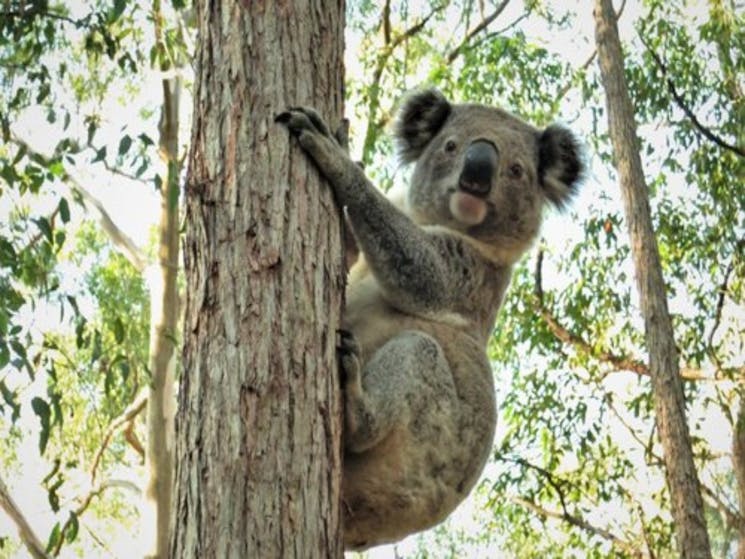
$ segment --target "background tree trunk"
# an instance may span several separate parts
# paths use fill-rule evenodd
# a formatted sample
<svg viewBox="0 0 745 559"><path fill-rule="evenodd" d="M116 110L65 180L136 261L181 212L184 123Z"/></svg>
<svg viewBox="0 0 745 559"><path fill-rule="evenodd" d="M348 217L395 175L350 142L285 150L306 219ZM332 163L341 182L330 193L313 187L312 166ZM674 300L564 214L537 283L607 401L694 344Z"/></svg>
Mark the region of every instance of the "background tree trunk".
<svg viewBox="0 0 745 559"><path fill-rule="evenodd" d="M648 196L638 146L635 119L624 76L623 57L611 0L595 0L596 39L602 80L606 93L610 135L623 198L625 215L628 225L637 284L644 321L657 425L662 443L667 476L681 557L700 559L711 557L710 545L705 522L703 505L685 413L685 403L672 325L668 311L666 294L657 245L652 225Z"/></svg>
<svg viewBox="0 0 745 559"><path fill-rule="evenodd" d="M339 122L343 113L343 0L334 3L310 0L294 2L197 2L198 36L193 125L186 195L187 231L185 241L186 298L184 363L176 425L176 462L171 557L342 557L339 511L341 471L341 404L336 359L336 331L340 324L344 280L339 215L328 188L273 117L289 105L313 104L331 123Z"/></svg>
<svg viewBox="0 0 745 559"><path fill-rule="evenodd" d="M148 269L146 278L150 289L151 311L149 365L151 375L146 419L147 443L145 456L147 476L141 520L141 532L147 540L146 558L165 559L168 555L171 494L173 479L176 350L179 312L178 277L179 243L179 187L180 175L179 152L179 109L181 78L176 76L162 79L163 100L159 125L159 152L164 165L164 176L160 189L160 210L157 263ZM166 49L160 0L153 0L153 9L155 37L160 60L159 67L163 73L173 69L172 59L166 54Z"/></svg>

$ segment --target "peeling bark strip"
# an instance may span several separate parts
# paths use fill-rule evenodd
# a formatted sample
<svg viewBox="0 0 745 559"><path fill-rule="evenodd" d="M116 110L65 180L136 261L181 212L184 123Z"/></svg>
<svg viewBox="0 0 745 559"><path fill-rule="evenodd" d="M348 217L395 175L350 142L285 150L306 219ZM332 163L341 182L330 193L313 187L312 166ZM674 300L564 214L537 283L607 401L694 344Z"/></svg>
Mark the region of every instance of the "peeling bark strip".
<svg viewBox="0 0 745 559"><path fill-rule="evenodd" d="M329 190L280 126L274 125L274 116L289 105L313 105L332 122L342 120L344 1L307 0L290 2L257 1L229 2L197 1L198 37L192 137L186 193L184 372L181 383L176 424L176 463L170 556L175 558L246 557L342 557L339 509L341 472L340 421L341 404L335 350L336 332L340 323L344 279L339 216Z"/></svg>
<svg viewBox="0 0 745 559"><path fill-rule="evenodd" d="M686 420L684 394L678 368L678 359L657 246L651 220L648 196L638 146L635 119L623 72L623 57L611 0L596 0L594 13L596 25L596 37L602 81L606 92L610 135L624 203L625 216L628 224L640 304L645 323L645 333L657 424L662 444L680 556L684 558L703 559L711 557L710 546L704 516L701 492L693 458L690 437Z"/></svg>

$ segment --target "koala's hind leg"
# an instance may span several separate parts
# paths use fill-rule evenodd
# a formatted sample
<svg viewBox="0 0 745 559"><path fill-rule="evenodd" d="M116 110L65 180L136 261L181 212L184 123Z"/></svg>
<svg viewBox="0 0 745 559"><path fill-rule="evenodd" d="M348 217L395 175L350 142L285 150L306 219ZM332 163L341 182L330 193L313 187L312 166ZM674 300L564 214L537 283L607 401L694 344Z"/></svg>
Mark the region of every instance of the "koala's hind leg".
<svg viewBox="0 0 745 559"><path fill-rule="evenodd" d="M439 343L429 335L418 331L404 331L381 346L364 365L360 363L359 348L351 335L342 334L341 365L345 374L345 407L346 421L345 446L348 451L359 453L373 447L383 439L394 427L414 420L430 398L429 394L434 393L441 396L455 393L450 369Z"/></svg>

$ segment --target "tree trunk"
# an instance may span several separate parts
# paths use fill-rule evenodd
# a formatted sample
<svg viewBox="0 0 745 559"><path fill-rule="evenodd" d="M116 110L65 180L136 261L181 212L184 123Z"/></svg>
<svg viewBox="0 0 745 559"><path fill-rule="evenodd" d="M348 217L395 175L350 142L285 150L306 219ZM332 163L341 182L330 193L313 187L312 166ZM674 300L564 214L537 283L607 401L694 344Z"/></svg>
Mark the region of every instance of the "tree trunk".
<svg viewBox="0 0 745 559"><path fill-rule="evenodd" d="M176 462L170 555L178 559L210 557L342 557L340 523L341 451L341 402L336 361L336 332L340 325L344 279L339 215L329 189L273 117L290 105L314 105L330 122L340 121L343 110L343 1L308 0L293 2L197 2L198 34L193 125L186 194L184 372L180 388L176 427Z"/></svg>
<svg viewBox="0 0 745 559"><path fill-rule="evenodd" d="M610 134L623 197L625 214L629 229L641 310L643 314L657 424L663 448L668 484L671 496L673 518L676 527L680 557L700 559L711 557L710 545L704 517L703 503L692 453L691 442L685 415L685 403L671 321L668 310L664 281L650 213L649 202L638 146L635 119L625 80L621 47L611 0L596 0L594 13L596 25L596 37L602 81L606 92Z"/></svg>

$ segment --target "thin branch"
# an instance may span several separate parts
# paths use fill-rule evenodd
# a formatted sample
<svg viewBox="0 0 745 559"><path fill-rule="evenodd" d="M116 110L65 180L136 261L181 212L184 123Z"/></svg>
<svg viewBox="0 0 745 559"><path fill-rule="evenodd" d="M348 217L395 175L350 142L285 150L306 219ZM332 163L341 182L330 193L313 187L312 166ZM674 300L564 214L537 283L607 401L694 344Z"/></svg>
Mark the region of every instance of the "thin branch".
<svg viewBox="0 0 745 559"><path fill-rule="evenodd" d="M670 94L675 102L688 118L694 126L703 136L723 149L728 150L742 157L745 157L745 148L729 143L718 136L707 127L701 123L682 97L677 90L674 82L670 76L666 65L656 52L650 47L640 34L639 39L653 59L665 78Z"/></svg>
<svg viewBox="0 0 745 559"><path fill-rule="evenodd" d="M35 559L48 559L49 557L46 552L45 548L27 520L10 495L4 480L0 477L0 506L6 513L17 527L21 539L31 555Z"/></svg>
<svg viewBox="0 0 745 559"><path fill-rule="evenodd" d="M460 54L464 48L468 45L472 38L485 29L501 14L509 3L510 0L503 0L490 15L483 18L479 24L475 26L472 30L468 31L459 44L448 54L447 59L448 63L452 63Z"/></svg>
<svg viewBox="0 0 745 559"><path fill-rule="evenodd" d="M706 485L702 483L701 484L702 493L721 514L729 528L738 529L743 520L740 514L721 499L716 492Z"/></svg>
<svg viewBox="0 0 745 559"><path fill-rule="evenodd" d="M119 557L119 555L114 553L109 547L103 540L102 538L92 531L90 527L84 524L83 527L88 533L93 541L102 549L107 552L107 556L114 558L115 557Z"/></svg>
<svg viewBox="0 0 745 559"><path fill-rule="evenodd" d="M564 513L547 509L525 498L513 496L506 497L512 502L527 509L536 514L544 518L554 518L564 521L573 526L609 541L615 546L631 554L635 557L643 557L643 553L633 544L621 538L605 528L599 527L592 524L580 517L569 513L565 509Z"/></svg>
<svg viewBox="0 0 745 559"><path fill-rule="evenodd" d="M380 105L380 88L383 74L388 60L398 46L421 31L432 17L445 8L446 4L444 3L436 7L414 25L398 35L387 37L378 55L369 88L369 100L367 106L368 115L367 119L368 125L365 133L363 145L363 163L368 164L373 145L377 137L377 120L376 115Z"/></svg>
<svg viewBox="0 0 745 559"><path fill-rule="evenodd" d="M656 555L653 548L653 544L648 530L646 526L645 516L643 508L639 502L633 499L636 504L639 517L639 522L642 533L643 538L646 546L649 559L656 559Z"/></svg>
<svg viewBox="0 0 745 559"><path fill-rule="evenodd" d="M124 432L124 438L129 444L139 455L143 460L145 457L145 450L142 444L134 431L135 425L134 418L128 422Z"/></svg>
<svg viewBox="0 0 745 559"><path fill-rule="evenodd" d="M79 19L74 19L64 15L39 9L35 6L28 11L12 10L0 12L0 16L4 18L11 19L17 18L24 19L32 19L38 16L56 20L74 25L78 28L88 24L90 20L91 14ZM40 3L39 6L46 6L46 3Z"/></svg>
<svg viewBox="0 0 745 559"><path fill-rule="evenodd" d="M724 305L729 288L729 280L741 251L745 248L745 240L742 239L737 242L734 254L728 265L724 275L724 279L718 289L718 300L715 308L714 323L707 339L707 347L709 355L718 368L722 369L722 364L714 349L714 344L713 339L720 325Z"/></svg>
<svg viewBox="0 0 745 559"><path fill-rule="evenodd" d="M143 389L138 395L121 414L110 423L105 433L100 447L94 457L91 469L91 482L95 484L98 466L99 466L104 452L115 434L124 426L132 422L137 415L145 408L148 399L149 389Z"/></svg>
<svg viewBox="0 0 745 559"><path fill-rule="evenodd" d="M89 492L80 499L81 503L73 512L74 516L70 516L66 522L62 526L60 532L61 536L58 540L53 552L53 556L58 556L65 541L65 533L78 518L85 512L92 502L94 498L98 497L106 490L115 488L126 489L131 491L139 495L141 492L140 488L134 483L128 480L117 480L115 479L102 482L98 485L91 488Z"/></svg>
<svg viewBox="0 0 745 559"><path fill-rule="evenodd" d="M656 464L660 467L664 467L664 463L662 457L654 453L652 448L653 442L654 423L649 442L645 443L637 434L636 430L631 427L623 418L620 413L613 404L611 398L606 398L605 402L619 421L627 430L631 436L644 450L648 465ZM701 481L700 483L703 495L707 498L714 508L718 510L729 527L738 527L742 521L742 518L738 512L729 505L723 501L715 491Z"/></svg>
<svg viewBox="0 0 745 559"><path fill-rule="evenodd" d="M390 19L391 9L391 4L390 0L386 0L382 12L382 17L381 17L383 28L384 44L387 45L391 42L391 23Z"/></svg>
<svg viewBox="0 0 745 559"><path fill-rule="evenodd" d="M73 192L81 197L84 201L93 206L99 215L101 226L114 245L138 271L142 272L146 266L146 259L140 250L127 234L117 226L104 207L102 203L85 189L78 180L65 171L61 179ZM50 164L50 158L32 148L27 142L11 133L11 141L45 164Z"/></svg>
<svg viewBox="0 0 745 559"><path fill-rule="evenodd" d="M653 465L652 459L659 460L659 458L654 455L652 448L654 439L652 435L656 427L653 422L649 440L648 443L641 439L637 432L622 416L618 410L614 405L612 400L612 396L609 392L604 399L604 401L608 407L618 420L626 429L631 436L644 450L645 456L648 464ZM661 460L658 464L661 464Z"/></svg>
<svg viewBox="0 0 745 559"><path fill-rule="evenodd" d="M106 170L112 174L116 175L131 181L140 183L145 185L148 181L147 180L132 174L128 173L120 168L116 166L109 164L104 156L104 158L100 160ZM86 145L88 149L96 152L100 151L89 141Z"/></svg>

